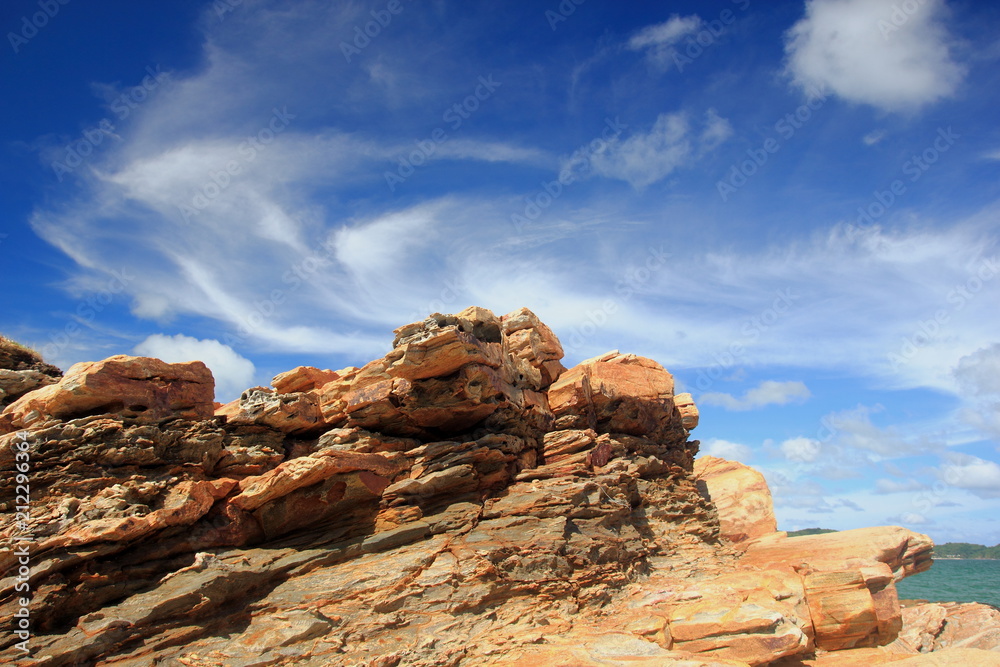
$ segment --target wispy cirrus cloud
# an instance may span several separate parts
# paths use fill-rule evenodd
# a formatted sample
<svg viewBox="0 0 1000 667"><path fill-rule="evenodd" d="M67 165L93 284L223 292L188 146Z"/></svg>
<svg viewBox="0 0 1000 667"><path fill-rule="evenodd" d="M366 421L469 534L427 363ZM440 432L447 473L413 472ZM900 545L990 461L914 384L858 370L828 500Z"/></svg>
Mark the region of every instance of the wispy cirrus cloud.
<svg viewBox="0 0 1000 667"><path fill-rule="evenodd" d="M664 22L647 26L634 33L628 40L627 48L633 51L643 51L651 62L658 67L665 69L670 65L675 51L674 46L687 36L695 33L701 28L703 21L698 15L682 16L675 14Z"/></svg>

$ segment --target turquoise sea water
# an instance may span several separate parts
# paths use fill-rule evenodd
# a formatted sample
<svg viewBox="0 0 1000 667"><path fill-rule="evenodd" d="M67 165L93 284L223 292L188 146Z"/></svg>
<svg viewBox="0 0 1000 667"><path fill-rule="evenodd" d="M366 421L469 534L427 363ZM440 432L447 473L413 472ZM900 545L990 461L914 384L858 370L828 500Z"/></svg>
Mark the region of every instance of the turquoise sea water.
<svg viewBox="0 0 1000 667"><path fill-rule="evenodd" d="M936 559L929 571L908 577L896 583L900 599L924 599L934 602L978 602L1000 607L1000 560L978 560Z"/></svg>

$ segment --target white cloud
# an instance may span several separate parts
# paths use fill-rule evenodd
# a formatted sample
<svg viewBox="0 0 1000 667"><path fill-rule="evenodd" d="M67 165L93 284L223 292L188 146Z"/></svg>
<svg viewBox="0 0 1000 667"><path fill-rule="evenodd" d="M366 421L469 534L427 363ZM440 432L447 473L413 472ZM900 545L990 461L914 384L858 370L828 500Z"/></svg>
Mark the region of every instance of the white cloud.
<svg viewBox="0 0 1000 667"><path fill-rule="evenodd" d="M951 452L945 455L946 462L940 470L940 477L946 484L966 490L982 498L1000 498L1000 464L974 456L960 453Z"/></svg>
<svg viewBox="0 0 1000 667"><path fill-rule="evenodd" d="M882 478L876 481L875 489L875 493L880 494L884 494L907 493L920 491L926 489L926 485L915 479L897 480Z"/></svg>
<svg viewBox="0 0 1000 667"><path fill-rule="evenodd" d="M953 94L964 76L964 68L953 61L950 51L951 38L942 22L947 10L943 0L929 0L911 3L913 12L902 13L896 0L807 0L805 17L793 26L786 35L787 68L795 83L804 89L816 88L832 92L849 101L871 105L887 111L896 111L912 109Z"/></svg>
<svg viewBox="0 0 1000 667"><path fill-rule="evenodd" d="M435 240L437 235L436 222L442 207L439 202L392 213L368 222L339 229L334 236L336 259L367 288L374 281L398 282L399 275L405 272L417 252Z"/></svg>
<svg viewBox="0 0 1000 667"><path fill-rule="evenodd" d="M915 512L908 512L903 514L886 518L886 521L891 524L895 524L921 526L932 524L933 522L923 515Z"/></svg>
<svg viewBox="0 0 1000 667"><path fill-rule="evenodd" d="M564 169L589 162L590 167L599 175L628 182L635 188L640 190L664 178L679 168L689 165L732 135L732 129L727 120L720 117L714 109L706 113L703 130L697 134L692 131L690 123L685 113L660 114L649 132L636 131L626 139L613 138L604 151L592 152L588 149L579 150L564 163Z"/></svg>
<svg viewBox="0 0 1000 667"><path fill-rule="evenodd" d="M629 40L628 45L630 49L637 50L653 46L674 44L687 35L696 32L701 24L701 19L696 15L684 17L675 14L665 22L648 26L635 33Z"/></svg>
<svg viewBox="0 0 1000 667"><path fill-rule="evenodd" d="M1000 393L1000 343L993 343L959 359L953 373L965 404L958 412L958 418L977 431L1000 442Z"/></svg>
<svg viewBox="0 0 1000 667"><path fill-rule="evenodd" d="M436 148L433 157L461 160L476 160L486 162L502 162L547 167L552 167L555 163L555 158L538 149L523 147L507 143L481 141L470 139L455 138L447 141Z"/></svg>
<svg viewBox="0 0 1000 667"><path fill-rule="evenodd" d="M943 449L943 444L931 441L923 437L907 438L896 428L891 426L883 428L872 423L871 415L885 410L881 405L872 407L860 405L856 408L826 415L822 421L827 432L823 434L834 439L837 444L873 454L878 458L898 458Z"/></svg>
<svg viewBox="0 0 1000 667"><path fill-rule="evenodd" d="M786 440L780 446L785 458L791 461L807 463L816 461L822 452L822 443L814 439L803 437L799 437Z"/></svg>
<svg viewBox="0 0 1000 667"><path fill-rule="evenodd" d="M874 130L865 135L862 140L865 145L869 146L874 145L882 141L887 134L885 130L880 129Z"/></svg>
<svg viewBox="0 0 1000 667"><path fill-rule="evenodd" d="M961 357L953 373L964 391L976 396L1000 394L1000 342L978 350L972 354Z"/></svg>
<svg viewBox="0 0 1000 667"><path fill-rule="evenodd" d="M712 439L701 445L701 453L729 460L741 462L745 462L751 459L753 455L752 449L746 445L720 439Z"/></svg>
<svg viewBox="0 0 1000 667"><path fill-rule="evenodd" d="M631 36L627 44L628 49L635 51L646 51L647 57L656 65L662 68L667 68L675 51L672 47L685 37L698 31L702 24L701 18L696 15L682 17L678 15L673 15L665 22L648 26L638 31Z"/></svg>
<svg viewBox="0 0 1000 667"><path fill-rule="evenodd" d="M1000 402L982 401L970 401L970 405L959 410L957 417L980 433L992 438L997 442L1000 442ZM1000 453L1000 446L996 449Z"/></svg>
<svg viewBox="0 0 1000 667"><path fill-rule="evenodd" d="M809 398L811 394L805 384L799 381L788 381L782 382L769 380L761 382L758 386L747 391L742 398L737 398L729 394L718 392L705 393L700 396L699 403L706 405L715 405L723 407L729 410L739 411L755 409L769 405L783 405L793 402L801 402Z"/></svg>
<svg viewBox="0 0 1000 667"><path fill-rule="evenodd" d="M198 360L204 362L212 372L216 383L216 401L227 402L236 398L246 389L252 386L256 367L251 361L241 356L230 347L214 339L201 340L181 334L173 335L155 334L148 337L134 348L134 354L158 358L169 363L185 362Z"/></svg>
<svg viewBox="0 0 1000 667"><path fill-rule="evenodd" d="M701 143L703 151L708 151L712 150L732 136L734 131L729 121L719 116L715 109L710 109L706 112L705 127L701 135Z"/></svg>

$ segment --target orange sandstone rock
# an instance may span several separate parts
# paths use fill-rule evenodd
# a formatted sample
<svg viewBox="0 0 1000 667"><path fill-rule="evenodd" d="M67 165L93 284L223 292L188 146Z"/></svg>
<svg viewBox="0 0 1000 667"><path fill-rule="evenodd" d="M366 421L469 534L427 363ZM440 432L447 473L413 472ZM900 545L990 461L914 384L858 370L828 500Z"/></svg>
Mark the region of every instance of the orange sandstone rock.
<svg viewBox="0 0 1000 667"><path fill-rule="evenodd" d="M170 364L154 358L119 355L97 362L83 362L73 365L59 382L26 394L6 408L0 416L0 432L7 432L56 419L61 420L95 414L120 414L146 421L155 421L170 417L189 419L209 419L214 411L214 377L202 361Z"/></svg>
<svg viewBox="0 0 1000 667"><path fill-rule="evenodd" d="M695 460L694 475L703 486L706 497L713 502L719 512L720 534L725 539L738 543L756 539L776 532L777 527L770 490L762 474L743 464L710 456L703 456Z"/></svg>
<svg viewBox="0 0 1000 667"><path fill-rule="evenodd" d="M272 379L271 384L277 394L283 394L310 391L321 387L325 384L341 377L337 371L323 370L309 366L300 366L279 374Z"/></svg>

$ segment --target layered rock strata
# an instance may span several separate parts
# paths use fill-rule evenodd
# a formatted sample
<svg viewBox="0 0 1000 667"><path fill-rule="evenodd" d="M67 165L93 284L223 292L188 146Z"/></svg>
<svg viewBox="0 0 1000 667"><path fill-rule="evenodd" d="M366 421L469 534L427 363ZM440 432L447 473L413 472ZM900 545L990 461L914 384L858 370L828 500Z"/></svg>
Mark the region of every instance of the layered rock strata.
<svg viewBox="0 0 1000 667"><path fill-rule="evenodd" d="M28 463L30 511L17 515L16 475L1 478L0 627L15 628L23 580L30 584L31 659L18 649L18 637L0 635L0 657L15 664L52 665L525 665L651 664L760 665L900 643L901 614L893 582L929 566L930 540L897 527L792 540L775 531L768 490L758 473L738 464L705 458L695 462L698 443L688 438L699 417L690 394L675 394L672 376L653 360L612 352L565 369L557 336L526 308L501 317L474 307L453 315L437 315L397 329L392 352L357 369L295 368L225 406L214 406L212 376L200 362L173 364L127 356L74 366L60 382L23 394L0 413L0 466ZM21 579L16 549L29 539L30 573ZM909 652L945 647L938 633Z"/></svg>

